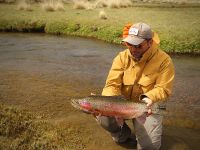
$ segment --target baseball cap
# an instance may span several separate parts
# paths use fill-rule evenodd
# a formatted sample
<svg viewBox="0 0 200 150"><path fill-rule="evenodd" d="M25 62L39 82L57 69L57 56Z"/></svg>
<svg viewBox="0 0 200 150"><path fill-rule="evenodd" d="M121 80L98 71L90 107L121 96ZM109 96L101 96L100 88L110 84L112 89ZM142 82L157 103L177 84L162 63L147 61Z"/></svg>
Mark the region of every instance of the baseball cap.
<svg viewBox="0 0 200 150"><path fill-rule="evenodd" d="M129 30L128 32L128 36L124 39L121 41L129 43L133 45L138 45L142 43L145 39L147 40L152 38L153 34L150 26L144 23L137 23L133 25L132 25Z"/></svg>

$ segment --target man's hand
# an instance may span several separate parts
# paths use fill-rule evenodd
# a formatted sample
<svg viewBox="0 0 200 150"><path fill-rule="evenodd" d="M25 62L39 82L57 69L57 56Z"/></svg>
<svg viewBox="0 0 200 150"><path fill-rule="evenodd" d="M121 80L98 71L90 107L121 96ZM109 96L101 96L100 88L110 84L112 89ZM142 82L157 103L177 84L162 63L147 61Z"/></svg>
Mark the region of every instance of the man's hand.
<svg viewBox="0 0 200 150"><path fill-rule="evenodd" d="M91 96L95 96L96 94L92 92L90 94Z"/></svg>
<svg viewBox="0 0 200 150"><path fill-rule="evenodd" d="M143 98L142 101L146 103L148 108L149 108L147 113L147 117L148 116L152 114L152 112L151 108L150 108L153 103L153 101L147 97Z"/></svg>

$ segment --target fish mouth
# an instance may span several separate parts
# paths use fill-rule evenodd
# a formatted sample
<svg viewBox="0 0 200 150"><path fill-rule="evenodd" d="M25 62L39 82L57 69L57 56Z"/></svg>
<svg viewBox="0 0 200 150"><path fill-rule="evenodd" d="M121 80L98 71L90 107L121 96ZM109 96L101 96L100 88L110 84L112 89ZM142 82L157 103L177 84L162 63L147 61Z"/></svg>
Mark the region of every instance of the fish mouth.
<svg viewBox="0 0 200 150"><path fill-rule="evenodd" d="M74 108L78 109L82 109L81 108L77 100L73 99L71 100L71 104Z"/></svg>
<svg viewBox="0 0 200 150"><path fill-rule="evenodd" d="M90 114L91 112L86 109L85 109L80 105L79 100L75 99L72 99L71 101L71 105L75 108L82 111L82 112Z"/></svg>

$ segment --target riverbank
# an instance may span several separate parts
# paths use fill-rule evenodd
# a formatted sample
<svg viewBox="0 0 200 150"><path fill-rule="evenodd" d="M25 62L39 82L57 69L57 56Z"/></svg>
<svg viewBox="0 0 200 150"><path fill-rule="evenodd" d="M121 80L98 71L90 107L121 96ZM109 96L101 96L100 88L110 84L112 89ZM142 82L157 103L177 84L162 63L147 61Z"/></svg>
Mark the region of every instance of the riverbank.
<svg viewBox="0 0 200 150"><path fill-rule="evenodd" d="M161 48L169 53L194 54L200 54L200 28L199 26L200 22L199 18L200 14L200 7L149 7L151 6L145 7L138 6L133 7L116 9L117 8L104 8L104 10L107 15L107 19L99 19L99 12L103 9L99 8L90 10L81 9L73 9L72 4L64 4L64 11L57 11L49 12L42 10L39 4L31 4L32 11L17 10L17 5L13 4L0 4L0 31L13 32L43 32L51 34L59 34L66 35L81 36L90 38L94 38L106 41L111 43L115 43L120 44L122 38L121 37L123 27L126 23L133 22L144 22L149 23L152 27L159 35L161 39Z"/></svg>

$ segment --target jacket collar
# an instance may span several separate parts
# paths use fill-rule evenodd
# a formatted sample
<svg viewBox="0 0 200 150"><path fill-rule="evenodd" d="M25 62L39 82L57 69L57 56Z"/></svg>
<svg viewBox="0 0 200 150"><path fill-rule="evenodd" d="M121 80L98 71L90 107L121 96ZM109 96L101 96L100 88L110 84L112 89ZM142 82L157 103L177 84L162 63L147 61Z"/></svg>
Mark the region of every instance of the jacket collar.
<svg viewBox="0 0 200 150"><path fill-rule="evenodd" d="M148 62L156 52L158 48L158 46L153 40L152 46L144 53L142 57L138 62L139 63Z"/></svg>

